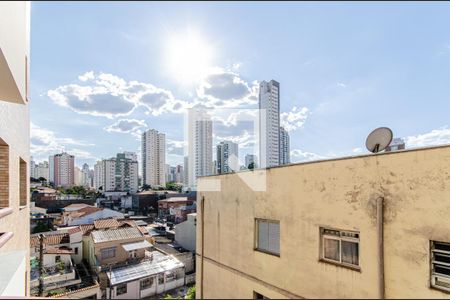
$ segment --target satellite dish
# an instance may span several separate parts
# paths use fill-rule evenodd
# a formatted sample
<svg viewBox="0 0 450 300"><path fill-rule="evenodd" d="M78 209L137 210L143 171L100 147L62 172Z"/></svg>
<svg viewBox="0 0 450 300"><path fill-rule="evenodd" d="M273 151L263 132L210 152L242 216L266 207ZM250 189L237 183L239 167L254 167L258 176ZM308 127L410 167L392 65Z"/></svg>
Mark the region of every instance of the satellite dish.
<svg viewBox="0 0 450 300"><path fill-rule="evenodd" d="M368 136L366 140L366 147L370 152L375 153L382 151L391 143L393 136L392 130L386 127L379 127L371 132Z"/></svg>

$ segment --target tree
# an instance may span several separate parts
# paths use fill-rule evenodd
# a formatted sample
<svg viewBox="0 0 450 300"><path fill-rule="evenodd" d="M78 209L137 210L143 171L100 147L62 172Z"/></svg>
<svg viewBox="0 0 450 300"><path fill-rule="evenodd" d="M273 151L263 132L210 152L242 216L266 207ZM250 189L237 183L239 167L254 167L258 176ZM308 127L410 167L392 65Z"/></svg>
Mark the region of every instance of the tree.
<svg viewBox="0 0 450 300"><path fill-rule="evenodd" d="M151 189L151 186L147 184L145 184L142 186L142 190L145 191L147 191Z"/></svg>
<svg viewBox="0 0 450 300"><path fill-rule="evenodd" d="M248 165L248 169L251 170L253 170L255 168L255 164L256 163L252 162Z"/></svg>
<svg viewBox="0 0 450 300"><path fill-rule="evenodd" d="M196 299L196 290L195 286L193 286L189 288L185 297L185 299Z"/></svg>
<svg viewBox="0 0 450 300"><path fill-rule="evenodd" d="M36 227L33 229L33 233L38 233L42 232L51 231L51 228L48 227L47 224L43 223L42 221L38 221Z"/></svg>
<svg viewBox="0 0 450 300"><path fill-rule="evenodd" d="M38 180L38 181L42 183L42 182L46 182L47 180L47 179L43 177L39 177Z"/></svg>

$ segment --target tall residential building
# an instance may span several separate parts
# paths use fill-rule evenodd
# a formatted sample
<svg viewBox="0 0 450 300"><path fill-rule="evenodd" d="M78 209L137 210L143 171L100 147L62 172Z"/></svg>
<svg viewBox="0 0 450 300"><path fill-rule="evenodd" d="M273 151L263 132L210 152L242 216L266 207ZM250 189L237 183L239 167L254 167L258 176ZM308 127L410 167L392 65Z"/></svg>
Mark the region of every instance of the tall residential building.
<svg viewBox="0 0 450 300"><path fill-rule="evenodd" d="M142 164L143 184L147 184L151 186L165 186L166 182L166 164L165 151L166 147L165 140L165 134L161 133L153 129L149 129L142 134Z"/></svg>
<svg viewBox="0 0 450 300"><path fill-rule="evenodd" d="M55 186L72 187L75 183L75 168L74 163L75 157L65 152L58 154L49 157L50 173L50 181L54 183Z"/></svg>
<svg viewBox="0 0 450 300"><path fill-rule="evenodd" d="M138 167L137 156L133 153L135 155L130 155L131 151L126 153L118 153L116 157L115 170L115 191L124 191L132 193L136 193L138 189Z"/></svg>
<svg viewBox="0 0 450 300"><path fill-rule="evenodd" d="M31 155L30 162L30 177L35 178L36 178L36 173L35 171L36 165L35 161L34 161L32 156Z"/></svg>
<svg viewBox="0 0 450 300"><path fill-rule="evenodd" d="M137 156L131 156L126 153L118 153L115 158L105 159L98 161L94 166L94 188L95 188L104 192L111 191L123 191L132 193L136 193L138 189L138 162L133 159Z"/></svg>
<svg viewBox="0 0 450 300"><path fill-rule="evenodd" d="M79 167L75 167L74 170L74 185L77 186L82 186L83 184L83 175L82 171Z"/></svg>
<svg viewBox="0 0 450 300"><path fill-rule="evenodd" d="M216 146L217 152L217 174L228 173L239 170L238 149L238 144L231 141L222 141Z"/></svg>
<svg viewBox="0 0 450 300"><path fill-rule="evenodd" d="M43 161L36 165L35 164L34 173L34 178L38 179L39 178L45 178L48 182L49 178L49 165L48 161Z"/></svg>
<svg viewBox="0 0 450 300"><path fill-rule="evenodd" d="M91 187L91 183L90 172L89 165L86 163L84 163L82 169L82 185L87 188L89 188Z"/></svg>
<svg viewBox="0 0 450 300"><path fill-rule="evenodd" d="M280 145L280 86L278 82L274 80L268 82L264 81L260 82L259 91L259 127L260 125L259 133L260 145L259 150L260 166L263 168L279 165L280 155L279 157Z"/></svg>
<svg viewBox="0 0 450 300"><path fill-rule="evenodd" d="M188 156L184 156L183 165L183 181L182 179L183 186L186 190L188 188L189 182L189 162L189 158Z"/></svg>
<svg viewBox="0 0 450 300"><path fill-rule="evenodd" d="M188 115L188 159L187 182L188 188L196 189L197 178L200 176L206 176L212 174L213 167L212 160L213 162L212 145L212 121L210 115L204 110L200 108L194 108L189 110Z"/></svg>
<svg viewBox="0 0 450 300"><path fill-rule="evenodd" d="M178 165L174 168L176 168L175 173L175 177L174 181L178 183L183 183L184 171L184 169L182 165Z"/></svg>
<svg viewBox="0 0 450 300"><path fill-rule="evenodd" d="M404 139L400 138L394 138L391 142L387 148L386 146L386 152L401 150L404 150L405 148L405 143Z"/></svg>
<svg viewBox="0 0 450 300"><path fill-rule="evenodd" d="M29 196L30 158L30 144L29 133L30 127L28 97L29 87L29 36L30 14L30 2L21 1L13 2L0 2L0 297L9 298L20 297L29 298L30 262L30 240L29 236L30 224Z"/></svg>
<svg viewBox="0 0 450 300"><path fill-rule="evenodd" d="M280 127L280 148L279 152L280 156L280 165L289 164L290 162L290 140L289 133L282 127Z"/></svg>
<svg viewBox="0 0 450 300"><path fill-rule="evenodd" d="M218 175L211 178L199 178L199 182L214 180L221 187L220 191L201 191L197 193L196 296L200 299L350 299L448 299L450 290L450 221L449 215L450 183L449 145L439 146L405 150L293 164L266 172L268 188L265 192L255 192L239 174Z"/></svg>
<svg viewBox="0 0 450 300"><path fill-rule="evenodd" d="M248 168L251 163L253 163L255 165L257 163L257 156L253 154L246 154L245 159L245 168ZM253 166L255 167L257 166Z"/></svg>

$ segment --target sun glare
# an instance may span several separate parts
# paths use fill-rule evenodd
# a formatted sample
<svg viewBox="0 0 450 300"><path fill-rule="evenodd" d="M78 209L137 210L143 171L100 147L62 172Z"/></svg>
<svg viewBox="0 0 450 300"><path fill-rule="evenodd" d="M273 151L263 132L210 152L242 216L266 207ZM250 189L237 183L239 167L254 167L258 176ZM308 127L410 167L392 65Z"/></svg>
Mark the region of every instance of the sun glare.
<svg viewBox="0 0 450 300"><path fill-rule="evenodd" d="M182 83L192 83L201 79L211 66L212 52L211 48L199 35L193 34L189 34L182 36L174 36L170 38L166 49L168 70L170 74Z"/></svg>

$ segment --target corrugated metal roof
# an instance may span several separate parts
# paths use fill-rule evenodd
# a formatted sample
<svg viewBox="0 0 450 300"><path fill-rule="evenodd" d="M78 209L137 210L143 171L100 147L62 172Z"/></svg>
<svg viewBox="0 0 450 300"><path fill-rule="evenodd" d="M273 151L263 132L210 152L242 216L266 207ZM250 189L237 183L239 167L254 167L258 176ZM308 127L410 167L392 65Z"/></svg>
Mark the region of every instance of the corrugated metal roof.
<svg viewBox="0 0 450 300"><path fill-rule="evenodd" d="M139 230L138 228L132 227L130 228L124 228L104 230L92 231L91 234L95 243L127 239L134 238L143 237L143 235Z"/></svg>
<svg viewBox="0 0 450 300"><path fill-rule="evenodd" d="M152 251L153 259L150 261L145 261L139 264L118 268L106 273L112 285L115 285L120 283L132 281L160 273L173 270L184 267L183 263L177 259L171 256L163 254L157 251Z"/></svg>

